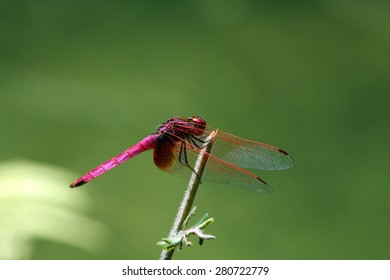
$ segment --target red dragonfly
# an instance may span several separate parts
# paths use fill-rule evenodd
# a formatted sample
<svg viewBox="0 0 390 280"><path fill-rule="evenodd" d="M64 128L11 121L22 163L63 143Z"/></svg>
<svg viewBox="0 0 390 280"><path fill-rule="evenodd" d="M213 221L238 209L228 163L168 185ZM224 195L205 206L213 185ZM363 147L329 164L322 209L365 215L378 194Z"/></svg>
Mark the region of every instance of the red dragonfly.
<svg viewBox="0 0 390 280"><path fill-rule="evenodd" d="M206 121L199 116L192 116L188 118L178 117L171 118L158 127L157 131L123 152L80 177L70 185L71 188L81 186L142 152L154 148L153 158L156 165L162 170L181 177L189 178L194 169L193 168L200 152L207 143L206 139L214 129L206 126ZM243 168L251 168L263 170L279 170L291 168L293 164L292 158L284 151L273 146L241 138L218 130L216 135L212 153L208 155L208 160L202 180L207 182L229 184L260 192L272 193L272 189L265 181Z"/></svg>

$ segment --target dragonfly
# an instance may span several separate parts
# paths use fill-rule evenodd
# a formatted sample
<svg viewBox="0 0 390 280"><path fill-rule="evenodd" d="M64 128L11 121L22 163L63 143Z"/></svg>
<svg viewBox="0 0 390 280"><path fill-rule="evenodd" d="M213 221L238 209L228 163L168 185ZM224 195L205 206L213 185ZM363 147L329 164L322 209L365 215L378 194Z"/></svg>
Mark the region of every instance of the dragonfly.
<svg viewBox="0 0 390 280"><path fill-rule="evenodd" d="M123 152L88 172L72 183L71 188L83 185L106 172L145 151L153 149L153 157L155 165L161 170L180 177L189 178L194 171L195 162L202 150L207 144L207 137L216 130L206 125L206 121L201 116L191 116L187 118L181 117L171 118L159 126L156 131ZM272 189L264 180L245 169L272 170L280 170L287 169L293 166L293 160L284 150L270 145L246 139L218 130L214 138L214 144L211 152L207 154L208 158L206 168L200 181L205 182L228 184L258 192L272 193Z"/></svg>

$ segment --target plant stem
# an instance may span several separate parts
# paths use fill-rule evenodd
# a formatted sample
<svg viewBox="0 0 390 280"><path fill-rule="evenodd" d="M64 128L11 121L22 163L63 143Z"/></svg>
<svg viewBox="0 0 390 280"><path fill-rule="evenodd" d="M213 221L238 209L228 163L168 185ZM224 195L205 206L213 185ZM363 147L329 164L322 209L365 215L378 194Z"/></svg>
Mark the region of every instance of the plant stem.
<svg viewBox="0 0 390 280"><path fill-rule="evenodd" d="M173 237L182 229L183 223L189 214L192 208L193 203L204 171L207 163L208 157L211 151L217 131L213 131L206 140L206 146L202 150L195 164L194 171L191 176L188 186L180 206L172 228L170 232L169 237ZM170 250L163 250L160 256L160 260L171 260L175 249Z"/></svg>

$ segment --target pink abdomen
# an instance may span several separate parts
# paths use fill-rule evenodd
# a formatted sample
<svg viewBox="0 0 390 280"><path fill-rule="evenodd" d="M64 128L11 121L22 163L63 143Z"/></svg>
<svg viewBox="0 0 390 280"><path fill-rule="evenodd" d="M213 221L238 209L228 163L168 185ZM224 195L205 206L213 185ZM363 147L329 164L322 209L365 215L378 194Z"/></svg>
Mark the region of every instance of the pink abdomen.
<svg viewBox="0 0 390 280"><path fill-rule="evenodd" d="M70 185L71 188L75 187L80 186L101 175L107 171L113 168L135 156L140 153L155 147L157 144L158 134L153 134L148 136L136 144L120 154L109 160L105 162L89 172L82 176Z"/></svg>

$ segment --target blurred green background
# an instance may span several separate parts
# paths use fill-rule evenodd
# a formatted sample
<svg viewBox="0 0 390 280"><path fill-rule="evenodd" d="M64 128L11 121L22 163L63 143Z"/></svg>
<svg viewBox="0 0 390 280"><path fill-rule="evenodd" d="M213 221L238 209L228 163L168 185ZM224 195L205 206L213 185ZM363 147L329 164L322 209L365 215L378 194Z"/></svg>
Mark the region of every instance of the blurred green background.
<svg viewBox="0 0 390 280"><path fill-rule="evenodd" d="M69 190L68 185L81 175L142 139L168 118L178 115L201 115L209 125L242 137L275 145L289 152L295 160L295 167L286 171L255 171L275 189L272 195L251 192L228 185L202 184L196 200L198 218L207 211L217 220L206 230L218 238L199 247L195 239L194 246L175 253L174 259L390 259L389 182L390 1L237 1L63 1L1 1L0 14L0 259L157 259L162 251L155 243L168 234L188 181L163 173L154 166L151 152L146 152L81 188Z"/></svg>

